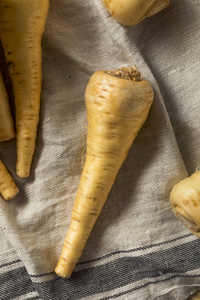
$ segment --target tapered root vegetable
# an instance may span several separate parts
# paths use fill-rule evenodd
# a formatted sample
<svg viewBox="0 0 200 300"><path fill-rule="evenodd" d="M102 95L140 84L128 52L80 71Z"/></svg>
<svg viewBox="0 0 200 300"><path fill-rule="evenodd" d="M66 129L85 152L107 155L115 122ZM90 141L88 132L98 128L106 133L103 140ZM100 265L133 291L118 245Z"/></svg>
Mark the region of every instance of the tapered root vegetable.
<svg viewBox="0 0 200 300"><path fill-rule="evenodd" d="M197 169L195 173L194 173L189 177L181 181L174 186L171 192L170 197L170 202L172 206L172 210L176 217L195 235L200 238L200 171Z"/></svg>
<svg viewBox="0 0 200 300"><path fill-rule="evenodd" d="M39 118L40 99L42 78L41 75L41 39L44 31L49 4L49 0L0 0L0 35L13 85L16 110L17 147L17 159L16 172L19 177L28 177L29 175L33 156L35 148L35 142L37 129Z"/></svg>
<svg viewBox="0 0 200 300"><path fill-rule="evenodd" d="M10 200L14 198L18 193L19 191L17 187L14 182L13 178L12 177L5 166L1 160L0 161L0 192L2 196L5 200Z"/></svg>
<svg viewBox="0 0 200 300"><path fill-rule="evenodd" d="M169 2L169 0L103 0L104 3L106 7L110 13L117 21L126 26L136 25L147 17L150 17L154 15L168 6Z"/></svg>
<svg viewBox="0 0 200 300"><path fill-rule="evenodd" d="M15 132L14 128L13 121L11 114L9 105L7 92L4 84L1 72L0 73L0 141L4 141L12 139L15 137Z"/></svg>
<svg viewBox="0 0 200 300"><path fill-rule="evenodd" d="M65 240L62 253L55 271L59 276L69 278L83 251L88 238L93 227L102 209L119 170L127 156L129 149L143 124L147 118L153 99L153 90L149 82L140 77L140 73L133 67L112 71L99 71L93 74L86 88L85 97L87 112L88 127L87 142L87 153L71 217L71 224Z"/></svg>

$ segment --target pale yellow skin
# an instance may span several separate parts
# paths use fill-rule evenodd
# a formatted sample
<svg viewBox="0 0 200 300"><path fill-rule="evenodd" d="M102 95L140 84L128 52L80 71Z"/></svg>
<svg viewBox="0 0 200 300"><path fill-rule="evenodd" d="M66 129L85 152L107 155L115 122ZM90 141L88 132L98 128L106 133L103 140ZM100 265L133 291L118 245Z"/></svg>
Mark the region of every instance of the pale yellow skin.
<svg viewBox="0 0 200 300"><path fill-rule="evenodd" d="M12 139L15 137L15 133L12 116L11 115L9 104L7 92L4 84L3 79L1 72L0 73L0 141L4 141Z"/></svg>
<svg viewBox="0 0 200 300"><path fill-rule="evenodd" d="M200 171L196 170L191 176L181 181L173 187L173 189L170 195L170 202L176 217L180 219L189 230L194 234L200 238Z"/></svg>
<svg viewBox="0 0 200 300"><path fill-rule="evenodd" d="M126 26L130 26L138 24L140 22L147 17L150 17L154 15L168 6L169 2L169 0L103 0L104 3L106 7L110 13L117 21Z"/></svg>
<svg viewBox="0 0 200 300"><path fill-rule="evenodd" d="M1 160L0 161L0 192L2 196L5 200L10 200L14 198L18 193L19 191L12 177L5 166Z"/></svg>
<svg viewBox="0 0 200 300"><path fill-rule="evenodd" d="M19 177L28 177L29 175L33 156L35 148L35 142L39 118L40 100L42 76L41 75L41 41L45 26L49 4L49 0L0 0L0 35L13 85L15 99L16 113L17 145L17 159L16 172Z"/></svg>
<svg viewBox="0 0 200 300"><path fill-rule="evenodd" d="M55 271L59 276L69 278L83 251L88 238L93 227L102 209L119 170L127 156L129 149L143 124L147 118L153 99L153 90L149 82L143 79L139 81L118 78L107 74L103 71L98 71L92 75L85 92L88 126L86 159L82 173L71 217L71 224L65 240L63 250L59 261Z"/></svg>

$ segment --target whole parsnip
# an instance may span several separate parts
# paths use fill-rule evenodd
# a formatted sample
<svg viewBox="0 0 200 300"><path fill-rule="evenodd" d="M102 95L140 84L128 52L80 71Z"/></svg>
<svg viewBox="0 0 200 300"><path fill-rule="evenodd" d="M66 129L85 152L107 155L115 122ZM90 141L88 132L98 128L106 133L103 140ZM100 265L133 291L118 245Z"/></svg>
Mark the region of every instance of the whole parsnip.
<svg viewBox="0 0 200 300"><path fill-rule="evenodd" d="M127 156L129 149L143 124L147 118L153 99L153 90L149 82L140 77L140 73L133 67L112 71L99 71L93 74L87 86L85 94L85 99L87 111L88 128L87 139L87 149L86 158L75 201L71 217L71 222L69 230L67 234L61 256L55 271L59 276L69 278L83 251L86 243L93 227L101 211L116 177L118 172Z"/></svg>

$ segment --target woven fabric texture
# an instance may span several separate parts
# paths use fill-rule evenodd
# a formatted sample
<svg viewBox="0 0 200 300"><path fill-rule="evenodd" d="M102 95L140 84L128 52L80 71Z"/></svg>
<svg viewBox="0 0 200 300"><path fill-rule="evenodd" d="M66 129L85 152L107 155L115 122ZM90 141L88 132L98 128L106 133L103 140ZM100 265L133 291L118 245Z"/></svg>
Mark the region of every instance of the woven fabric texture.
<svg viewBox="0 0 200 300"><path fill-rule="evenodd" d="M196 0L171 0L170 4L165 10L133 27L124 27L111 17L100 0L86 1L78 1L50 0L49 12L42 42L43 55L42 59L43 77L40 118L36 148L30 178L21 180L15 176L16 152L16 141L1 142L0 147L0 156L13 176L20 191L16 198L8 202L0 199L1 248L0 253L0 299L42 299L97 300L101 299L158 300L184 300L200 286L200 241L187 230L173 215L169 201L169 194L174 184L193 173L200 162L200 108L199 99L200 87L199 83L200 71L200 2ZM80 261L76 267L70 280L62 279L55 275L54 270L60 255L70 221L70 216L82 169L82 164L86 146L87 122L84 93L90 77L96 70L112 70L123 66L127 67L132 65L136 66L145 78L149 80L153 87L155 96L148 119L140 131L118 175L104 207L95 225ZM0 63L12 108L14 113L12 86L8 75L3 53L1 48Z"/></svg>

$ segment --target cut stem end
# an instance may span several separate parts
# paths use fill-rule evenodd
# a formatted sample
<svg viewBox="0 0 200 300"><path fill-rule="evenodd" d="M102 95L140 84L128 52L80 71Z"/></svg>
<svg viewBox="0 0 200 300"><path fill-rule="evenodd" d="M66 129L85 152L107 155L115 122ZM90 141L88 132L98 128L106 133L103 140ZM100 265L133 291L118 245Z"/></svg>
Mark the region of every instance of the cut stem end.
<svg viewBox="0 0 200 300"><path fill-rule="evenodd" d="M115 69L114 71L103 71L107 74L111 76L112 76L123 79L135 81L141 81L141 73L133 66L131 66L128 68L123 67L119 69Z"/></svg>

